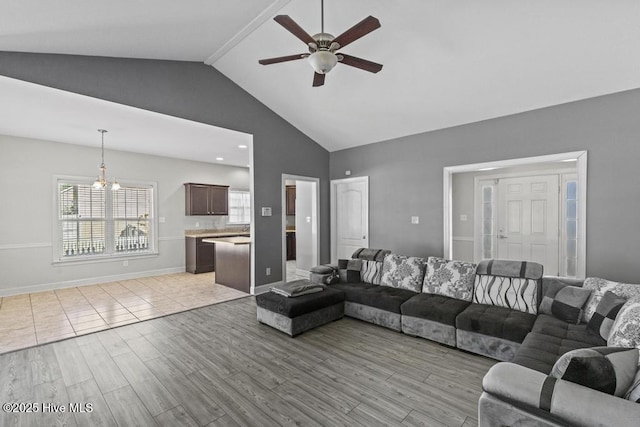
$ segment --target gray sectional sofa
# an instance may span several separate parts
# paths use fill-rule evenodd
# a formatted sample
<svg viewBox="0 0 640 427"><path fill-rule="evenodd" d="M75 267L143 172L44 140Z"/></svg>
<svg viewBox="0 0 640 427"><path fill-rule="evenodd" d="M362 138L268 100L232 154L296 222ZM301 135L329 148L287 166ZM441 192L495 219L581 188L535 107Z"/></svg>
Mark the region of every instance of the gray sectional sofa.
<svg viewBox="0 0 640 427"><path fill-rule="evenodd" d="M589 351L594 347L640 347L640 321L640 286L621 284L600 279L581 280L543 276L543 266L529 262L490 260L476 265L434 257L428 259L395 255L386 250L362 249L355 252L351 260L340 260L338 264L319 266L312 269L310 280L342 291L345 296L345 315L502 361L490 369L483 381L483 393L479 401L479 422L480 426L515 425L593 425L640 426L640 371L627 372L623 383L623 375L615 371L613 382L626 389L636 384L635 398L611 395L564 379L555 372L560 359L569 358L569 363L584 359L570 357L577 351ZM621 329L615 314L609 320L606 313L598 313L608 290L620 296L617 301L621 315L627 306L633 325L625 332L631 335L613 340L608 335L612 326ZM594 330L591 318L597 319L602 328ZM613 360L621 355L606 356ZM637 300L637 307L630 304Z"/></svg>

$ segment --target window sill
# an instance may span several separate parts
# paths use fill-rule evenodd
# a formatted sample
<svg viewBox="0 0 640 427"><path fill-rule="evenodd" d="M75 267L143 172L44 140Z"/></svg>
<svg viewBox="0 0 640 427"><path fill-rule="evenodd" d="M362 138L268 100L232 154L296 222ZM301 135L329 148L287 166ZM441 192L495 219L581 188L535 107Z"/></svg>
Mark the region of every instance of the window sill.
<svg viewBox="0 0 640 427"><path fill-rule="evenodd" d="M52 263L54 265L77 265L99 263L119 261L125 260L153 258L159 256L159 252L146 251L148 252L141 252L126 254L97 255L93 256L81 256L70 258L54 259Z"/></svg>

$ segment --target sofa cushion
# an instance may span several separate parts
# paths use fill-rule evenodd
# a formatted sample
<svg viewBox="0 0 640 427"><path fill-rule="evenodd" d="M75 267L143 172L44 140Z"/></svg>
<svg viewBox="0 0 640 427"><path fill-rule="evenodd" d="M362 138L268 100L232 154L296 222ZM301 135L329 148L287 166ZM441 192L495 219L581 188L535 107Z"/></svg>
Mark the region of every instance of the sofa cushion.
<svg viewBox="0 0 640 427"><path fill-rule="evenodd" d="M361 281L372 284L376 285L380 285L382 273L382 261L366 260L362 260Z"/></svg>
<svg viewBox="0 0 640 427"><path fill-rule="evenodd" d="M576 325L565 322L550 315L540 314L536 320L531 333L528 334L514 357L513 362L532 369L548 374L559 357L569 351L576 349L605 345L607 343L599 335L587 330L585 324Z"/></svg>
<svg viewBox="0 0 640 427"><path fill-rule="evenodd" d="M410 257L393 254L389 254L384 258L381 282L381 285L389 287L398 288L417 292L421 291L425 272L425 268L427 260L419 257Z"/></svg>
<svg viewBox="0 0 640 427"><path fill-rule="evenodd" d="M324 308L337 304L345 300L345 294L338 290L327 287L321 292L304 295L293 298L289 298L272 292L266 292L256 296L256 302L257 306L272 312L283 315L289 318L294 318Z"/></svg>
<svg viewBox="0 0 640 427"><path fill-rule="evenodd" d="M620 310L612 327L607 343L608 346L631 347L640 348L640 298L635 298L627 301Z"/></svg>
<svg viewBox="0 0 640 427"><path fill-rule="evenodd" d="M382 262L386 255L390 254L389 250L382 249L364 248L358 248L352 255L352 259L360 259L365 260Z"/></svg>
<svg viewBox="0 0 640 427"><path fill-rule="evenodd" d="M539 313L552 314L559 319L571 323L578 324L582 318L583 308L592 291L581 287L571 286L566 286L560 283L554 283L547 286L539 308Z"/></svg>
<svg viewBox="0 0 640 427"><path fill-rule="evenodd" d="M604 295L597 307L587 326L588 329L598 334L605 340L609 337L612 327L617 316L622 307L627 302L626 298L617 295L610 291L607 291Z"/></svg>
<svg viewBox="0 0 640 427"><path fill-rule="evenodd" d="M422 293L414 296L401 305L401 311L403 316L409 316L437 322L452 326L455 326L455 318L471 304L469 301L465 301L449 297L442 295Z"/></svg>
<svg viewBox="0 0 640 427"><path fill-rule="evenodd" d="M435 257L429 257L427 261L425 277L423 283L422 292L447 296L471 302L475 277L476 264L460 261L451 260Z"/></svg>
<svg viewBox="0 0 640 427"><path fill-rule="evenodd" d="M356 303L364 305L399 314L401 313L400 306L407 300L416 295L417 293L403 289L374 285L362 282L360 283L338 283L330 287L343 291L345 295L345 301Z"/></svg>
<svg viewBox="0 0 640 427"><path fill-rule="evenodd" d="M362 260L358 259L352 259L348 260L344 259L340 259L338 262L338 271L339 277L341 282L348 283L359 283L361 279Z"/></svg>
<svg viewBox="0 0 640 427"><path fill-rule="evenodd" d="M587 329L587 325L583 324L576 325L565 322L550 315L541 314L537 318L532 329L532 332L559 338L563 340L578 342L584 343L586 347L602 346L606 345L606 341L599 334Z"/></svg>
<svg viewBox="0 0 640 427"><path fill-rule="evenodd" d="M484 260L478 264L475 277L473 302L480 304L492 305L509 308L532 314L537 314L539 301L541 297L541 281L543 268L540 264L532 262L511 261L503 260Z"/></svg>
<svg viewBox="0 0 640 427"><path fill-rule="evenodd" d="M640 285L621 283L599 278L591 278L585 279L583 287L593 291L585 306L584 311L583 320L585 323L589 322L602 298L607 291L611 291L620 296L627 298L627 299L640 298Z"/></svg>
<svg viewBox="0 0 640 427"><path fill-rule="evenodd" d="M456 317L456 327L463 330L499 338L514 342L521 343L532 328L537 317L532 314L493 305L479 304L471 304Z"/></svg>
<svg viewBox="0 0 640 427"><path fill-rule="evenodd" d="M634 348L606 347L597 347L572 350L560 357L553 367L550 376L572 382L609 394L621 397L626 393L631 385L636 372L638 357L638 349Z"/></svg>
<svg viewBox="0 0 640 427"><path fill-rule="evenodd" d="M631 386L625 395L625 399L630 400L637 403L640 403L640 366L639 366Z"/></svg>

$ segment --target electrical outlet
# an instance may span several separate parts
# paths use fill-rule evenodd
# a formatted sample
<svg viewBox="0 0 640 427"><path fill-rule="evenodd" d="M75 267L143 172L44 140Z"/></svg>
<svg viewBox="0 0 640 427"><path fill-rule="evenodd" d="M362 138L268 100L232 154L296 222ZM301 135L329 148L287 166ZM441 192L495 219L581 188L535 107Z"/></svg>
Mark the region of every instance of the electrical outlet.
<svg viewBox="0 0 640 427"><path fill-rule="evenodd" d="M199 227L200 225L199 221L198 223L197 221L195 224L195 227Z"/></svg>
<svg viewBox="0 0 640 427"><path fill-rule="evenodd" d="M129 263L128 260L124 260L126 261L123 261L123 266L126 267L130 264Z"/></svg>
<svg viewBox="0 0 640 427"><path fill-rule="evenodd" d="M460 221L464 222L467 221L468 221L468 215L464 214L461 214L459 217Z"/></svg>
<svg viewBox="0 0 640 427"><path fill-rule="evenodd" d="M271 275L271 269L272 268L268 267L266 269L266 274L267 276Z"/></svg>
<svg viewBox="0 0 640 427"><path fill-rule="evenodd" d="M411 224L419 224L419 217L417 216L412 216L411 219Z"/></svg>
<svg viewBox="0 0 640 427"><path fill-rule="evenodd" d="M165 223L166 221L165 217L159 217L159 223Z"/></svg>

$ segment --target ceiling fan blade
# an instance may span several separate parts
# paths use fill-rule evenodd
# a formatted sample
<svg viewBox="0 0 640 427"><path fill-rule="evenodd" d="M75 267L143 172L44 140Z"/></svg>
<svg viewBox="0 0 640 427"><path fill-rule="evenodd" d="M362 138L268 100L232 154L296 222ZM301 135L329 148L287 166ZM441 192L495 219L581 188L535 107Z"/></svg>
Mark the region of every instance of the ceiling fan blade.
<svg viewBox="0 0 640 427"><path fill-rule="evenodd" d="M348 55L341 53L337 53L343 57L339 62L357 68L373 73L377 73L382 69L383 65L370 61L360 58Z"/></svg>
<svg viewBox="0 0 640 427"><path fill-rule="evenodd" d="M279 15L273 18L277 22L294 35L301 40L306 44L313 43L317 42L303 29L291 18L287 15Z"/></svg>
<svg viewBox="0 0 640 427"><path fill-rule="evenodd" d="M326 74L314 73L313 86L314 87L316 87L324 85L325 78Z"/></svg>
<svg viewBox="0 0 640 427"><path fill-rule="evenodd" d="M373 31L381 27L381 25L378 19L372 16L367 17L334 39L333 41L339 44L341 48L364 36Z"/></svg>
<svg viewBox="0 0 640 427"><path fill-rule="evenodd" d="M259 60L259 63L263 65L267 65L277 63L295 60L301 59L305 57L305 54L296 54L298 55L293 55L278 57L263 59Z"/></svg>

